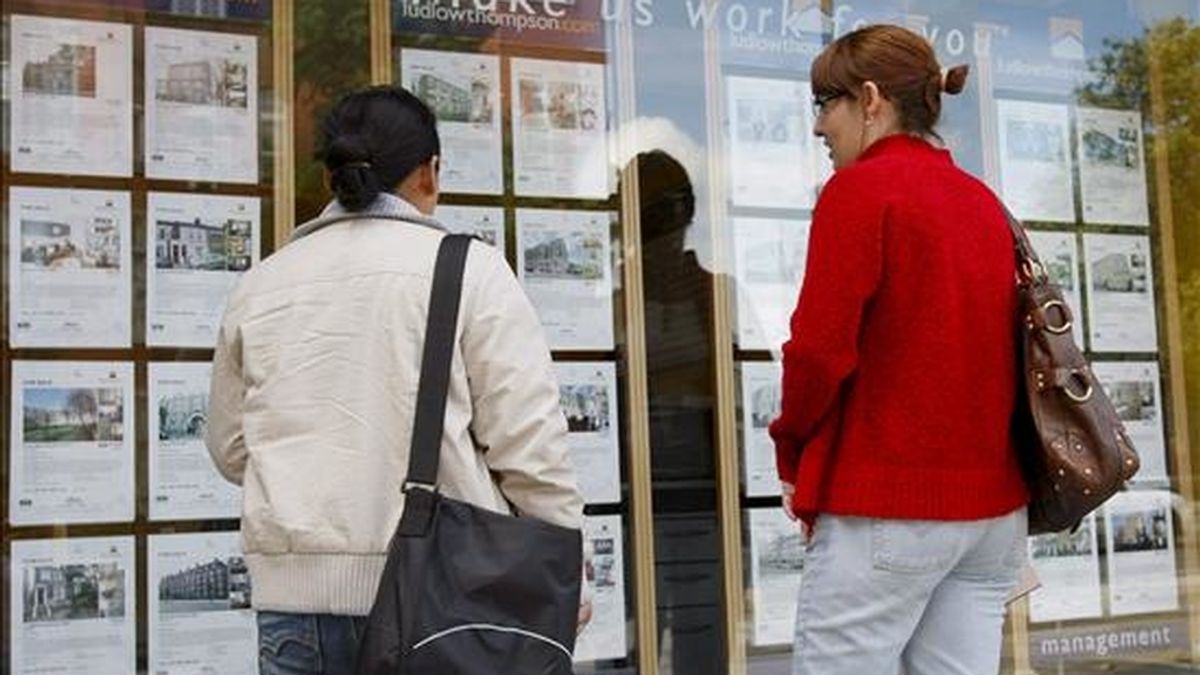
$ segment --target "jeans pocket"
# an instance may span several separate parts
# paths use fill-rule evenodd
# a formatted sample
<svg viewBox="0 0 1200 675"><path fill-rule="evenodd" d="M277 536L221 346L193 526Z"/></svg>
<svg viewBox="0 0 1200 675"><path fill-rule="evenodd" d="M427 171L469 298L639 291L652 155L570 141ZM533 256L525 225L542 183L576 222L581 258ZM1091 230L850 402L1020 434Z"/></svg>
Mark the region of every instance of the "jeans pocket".
<svg viewBox="0 0 1200 675"><path fill-rule="evenodd" d="M907 574L921 574L948 570L952 565L958 553L961 535L951 524L933 521L881 520L872 522L871 543L872 564L875 569Z"/></svg>
<svg viewBox="0 0 1200 675"><path fill-rule="evenodd" d="M259 612L257 616L260 666L263 675L319 675L322 671L320 641L316 616L275 612Z"/></svg>

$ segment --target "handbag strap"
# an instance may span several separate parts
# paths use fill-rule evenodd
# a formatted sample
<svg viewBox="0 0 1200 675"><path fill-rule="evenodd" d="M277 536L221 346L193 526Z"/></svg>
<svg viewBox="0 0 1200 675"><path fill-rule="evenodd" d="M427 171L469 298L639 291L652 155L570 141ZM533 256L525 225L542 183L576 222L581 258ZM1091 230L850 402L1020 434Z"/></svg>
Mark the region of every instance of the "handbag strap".
<svg viewBox="0 0 1200 675"><path fill-rule="evenodd" d="M1013 236L1016 254L1017 272L1019 280L1024 284L1045 279L1046 275L1045 270L1020 221L1016 219L1006 205L1001 202L1000 205L1005 214Z"/></svg>
<svg viewBox="0 0 1200 675"><path fill-rule="evenodd" d="M399 528L400 535L422 536L427 530L434 506L444 420L466 257L473 236L454 234L444 237L439 247L432 280L408 470L403 490L406 496L406 503Z"/></svg>

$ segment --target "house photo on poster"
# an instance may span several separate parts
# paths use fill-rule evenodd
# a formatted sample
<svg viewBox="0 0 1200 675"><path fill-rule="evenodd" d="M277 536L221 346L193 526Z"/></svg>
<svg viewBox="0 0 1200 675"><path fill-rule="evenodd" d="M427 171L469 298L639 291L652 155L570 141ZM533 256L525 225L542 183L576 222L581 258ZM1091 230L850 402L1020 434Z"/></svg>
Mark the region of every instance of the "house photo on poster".
<svg viewBox="0 0 1200 675"><path fill-rule="evenodd" d="M514 189L517 196L604 199L611 193L608 147L604 68L602 64L518 58L510 60L513 135Z"/></svg>
<svg viewBox="0 0 1200 675"><path fill-rule="evenodd" d="M402 49L400 53L401 84L429 106L436 116L441 145L440 168L440 186L443 192L500 195L503 189L500 65L499 57L492 55L410 49Z"/></svg>
<svg viewBox="0 0 1200 675"><path fill-rule="evenodd" d="M250 197L152 192L147 195L147 238L150 248L146 257L146 339L149 346L212 348L215 344L220 321L229 295L242 275L259 260L261 228L261 206L259 197Z"/></svg>
<svg viewBox="0 0 1200 675"><path fill-rule="evenodd" d="M628 653L626 633L625 578L623 533L620 515L590 515L584 517L583 536L585 551L585 574L592 591L593 613L592 619L577 636L573 660L577 663L594 661L624 659Z"/></svg>
<svg viewBox="0 0 1200 675"><path fill-rule="evenodd" d="M1074 191L1069 140L1069 114L1066 105L1016 100L996 100L1000 165L1000 179L1004 201L1019 220L1075 223Z"/></svg>
<svg viewBox="0 0 1200 675"><path fill-rule="evenodd" d="M780 495L780 484L776 466L774 444L768 433L769 423L779 415L781 404L781 391L782 369L778 362L743 362L739 365L740 373L742 412L742 446L743 478L745 493L747 497L771 497Z"/></svg>
<svg viewBox="0 0 1200 675"><path fill-rule="evenodd" d="M1030 620L1036 623L1102 617L1102 599L1099 557L1095 513L1085 517L1076 530L1028 537L1029 558L1042 584L1030 596Z"/></svg>
<svg viewBox="0 0 1200 675"><path fill-rule="evenodd" d="M256 675L258 671L258 646L255 614L251 607L251 583L237 531L150 535L147 544L147 595L149 606L149 671L158 675L191 675L195 673L219 673L223 675Z"/></svg>
<svg viewBox="0 0 1200 675"><path fill-rule="evenodd" d="M224 479L217 471L205 446L204 436L207 425L211 364L207 362L152 362L148 364L149 498L149 515L151 520L234 519L240 516L241 493L238 487Z"/></svg>
<svg viewBox="0 0 1200 675"><path fill-rule="evenodd" d="M256 36L156 27L147 27L145 31L145 171L150 178L253 184L259 180L258 107L258 46Z"/></svg>
<svg viewBox="0 0 1200 675"><path fill-rule="evenodd" d="M131 200L128 192L52 188L10 187L8 193L9 260L8 269L10 343L15 347L76 347L129 348L132 344L132 273Z"/></svg>
<svg viewBox="0 0 1200 675"><path fill-rule="evenodd" d="M730 152L730 198L735 207L752 207L810 209L815 204L818 168L813 127L810 84L804 81L738 76L727 76L725 80Z"/></svg>
<svg viewBox="0 0 1200 675"><path fill-rule="evenodd" d="M133 536L95 538L62 538L50 540L16 540L12 544L9 584L11 668L13 675L38 675L46 673L101 673L117 675L135 674L136 642L136 592L135 545Z"/></svg>
<svg viewBox="0 0 1200 675"><path fill-rule="evenodd" d="M134 397L133 364L120 362L13 361L10 447L9 520L14 525L122 522L134 519Z"/></svg>
<svg viewBox="0 0 1200 675"><path fill-rule="evenodd" d="M611 350L614 346L612 257L611 230L613 216L610 212L521 209L516 212L517 265L518 276L539 315L551 349L566 350Z"/></svg>
<svg viewBox="0 0 1200 675"><path fill-rule="evenodd" d="M1111 615L1124 615L1171 611L1179 608L1177 572L1173 517L1170 492L1159 490L1136 490L1117 493L1105 506L1109 607Z"/></svg>
<svg viewBox="0 0 1200 675"><path fill-rule="evenodd" d="M620 482L620 452L616 368L612 362L559 362L554 365L559 385L561 407L567 423L571 460L586 504L617 503L621 501Z"/></svg>
<svg viewBox="0 0 1200 675"><path fill-rule="evenodd" d="M7 65L9 112L11 171L18 172L125 177L133 175L133 29L131 25L39 16L12 15L10 19L11 59Z"/></svg>
<svg viewBox="0 0 1200 675"><path fill-rule="evenodd" d="M1090 348L1098 352L1158 352L1158 340L1150 237L1139 235L1085 234L1083 238L1088 296Z"/></svg>

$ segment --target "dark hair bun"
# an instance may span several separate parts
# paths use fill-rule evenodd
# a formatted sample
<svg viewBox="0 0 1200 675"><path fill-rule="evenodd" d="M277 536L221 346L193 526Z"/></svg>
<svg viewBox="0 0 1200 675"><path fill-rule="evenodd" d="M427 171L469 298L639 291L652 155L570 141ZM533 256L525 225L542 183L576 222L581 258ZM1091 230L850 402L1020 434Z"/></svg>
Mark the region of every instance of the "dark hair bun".
<svg viewBox="0 0 1200 675"><path fill-rule="evenodd" d="M365 138L356 134L345 134L332 139L325 153L325 161L331 172L330 182L331 188L340 204L348 210L356 211L365 208L383 191L383 185L370 165L370 152Z"/></svg>
<svg viewBox="0 0 1200 675"><path fill-rule="evenodd" d="M946 73L943 79L942 88L945 93L952 95L958 94L964 90L969 70L969 64L960 64L949 69Z"/></svg>

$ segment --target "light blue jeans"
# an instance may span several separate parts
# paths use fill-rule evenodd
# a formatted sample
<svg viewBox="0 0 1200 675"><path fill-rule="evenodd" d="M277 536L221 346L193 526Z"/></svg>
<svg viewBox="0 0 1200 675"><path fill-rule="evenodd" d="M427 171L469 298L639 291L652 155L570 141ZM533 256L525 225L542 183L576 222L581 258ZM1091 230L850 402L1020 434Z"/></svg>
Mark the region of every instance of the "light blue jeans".
<svg viewBox="0 0 1200 675"><path fill-rule="evenodd" d="M352 675L356 664L358 648L364 632L366 618L320 614L300 614L260 611L257 615L259 638L259 675Z"/></svg>
<svg viewBox="0 0 1200 675"><path fill-rule="evenodd" d="M1005 596L1014 588L1026 555L1027 516L1024 508L999 518L972 521L935 521L893 520L821 515L808 545L799 597L793 668L794 675L895 675L902 670L909 675L984 675L999 671Z"/></svg>

